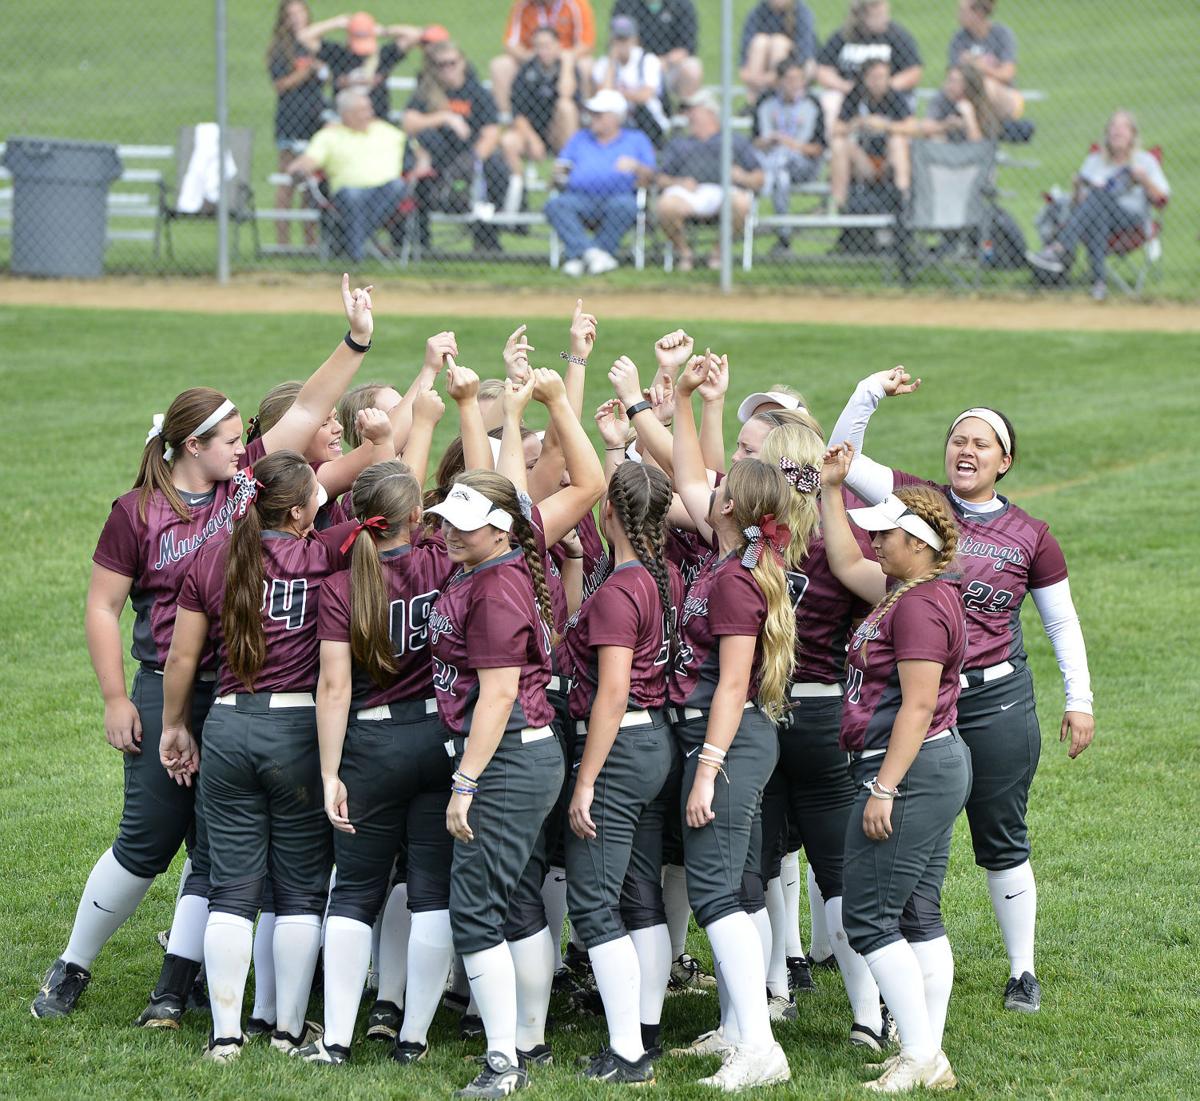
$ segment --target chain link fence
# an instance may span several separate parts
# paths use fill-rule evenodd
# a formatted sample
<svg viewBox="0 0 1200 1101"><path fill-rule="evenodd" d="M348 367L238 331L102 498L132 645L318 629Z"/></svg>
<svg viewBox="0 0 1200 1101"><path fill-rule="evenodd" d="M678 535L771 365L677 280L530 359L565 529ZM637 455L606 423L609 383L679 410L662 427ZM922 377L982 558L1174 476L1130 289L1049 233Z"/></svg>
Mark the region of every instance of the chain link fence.
<svg viewBox="0 0 1200 1101"><path fill-rule="evenodd" d="M1200 17L1191 0L963 0L868 2L829 0L542 0L426 5L381 0L369 13L343 13L325 4L218 1L176 5L100 0L80 20L77 5L55 1L11 12L0 52L0 108L5 146L0 184L0 266L15 275L212 274L235 273L344 269L444 284L554 288L575 279L627 290L723 286L738 289L1073 291L1194 300L1200 295L1197 189L1200 153L1190 130L1200 83L1191 45Z"/></svg>

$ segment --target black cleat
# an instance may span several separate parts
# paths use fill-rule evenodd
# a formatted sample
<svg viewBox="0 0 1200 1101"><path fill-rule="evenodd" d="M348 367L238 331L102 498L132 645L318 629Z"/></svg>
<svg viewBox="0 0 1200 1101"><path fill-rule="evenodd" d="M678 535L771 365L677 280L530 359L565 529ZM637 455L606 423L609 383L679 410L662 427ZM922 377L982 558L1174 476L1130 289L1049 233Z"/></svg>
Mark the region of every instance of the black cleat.
<svg viewBox="0 0 1200 1101"><path fill-rule="evenodd" d="M570 942L563 957L563 967L575 981L576 985L585 989L595 990L596 986L590 959L586 951Z"/></svg>
<svg viewBox="0 0 1200 1101"><path fill-rule="evenodd" d="M47 972L43 983L31 1005L31 1014L37 1018L65 1017L72 1012L91 979L91 972L76 964L64 962L60 957Z"/></svg>
<svg viewBox="0 0 1200 1101"><path fill-rule="evenodd" d="M405 1065L413 1064L424 1060L429 1050L428 1044L420 1044L414 1041L401 1041L397 1039L391 1054L391 1058L398 1063Z"/></svg>
<svg viewBox="0 0 1200 1101"><path fill-rule="evenodd" d="M553 1066L553 1057L551 1049L548 1044L542 1043L526 1051L518 1049L517 1053L519 1066L527 1071L532 1066Z"/></svg>
<svg viewBox="0 0 1200 1101"><path fill-rule="evenodd" d="M786 962L788 975L789 987L793 993L798 994L812 993L815 989L810 962L806 957L787 957Z"/></svg>
<svg viewBox="0 0 1200 1101"><path fill-rule="evenodd" d="M581 1077L589 1080L635 1086L649 1086L655 1083L654 1070L649 1052L644 1054L636 1063L625 1060L607 1047L588 1062L587 1066L582 1072Z"/></svg>
<svg viewBox="0 0 1200 1101"><path fill-rule="evenodd" d="M152 992L148 1005L135 1021L136 1027L178 1030L185 1007L182 999L171 993L160 995Z"/></svg>
<svg viewBox="0 0 1200 1101"><path fill-rule="evenodd" d="M481 1017L476 1014L464 1013L460 1019L459 1030L460 1038L465 1040L479 1038L484 1035L484 1029Z"/></svg>
<svg viewBox="0 0 1200 1101"><path fill-rule="evenodd" d="M458 1098L482 1098L487 1099L502 1098L528 1086L528 1075L525 1069L519 1066L514 1066L502 1052L490 1051L485 1057L482 1069L472 1082L462 1089L455 1091L454 1096Z"/></svg>
<svg viewBox="0 0 1200 1101"><path fill-rule="evenodd" d="M322 1065L338 1066L347 1062L350 1058L350 1049L341 1045L327 1044L322 1040L317 1040L293 1050L290 1054L296 1058L305 1062Z"/></svg>
<svg viewBox="0 0 1200 1101"><path fill-rule="evenodd" d="M202 966L200 961L195 961L168 952L163 959L157 984L150 997L149 1004L136 1021L138 1027L177 1030L182 1016L189 1004L189 994L193 989Z"/></svg>
<svg viewBox="0 0 1200 1101"><path fill-rule="evenodd" d="M1004 1009L1024 1013L1036 1013L1040 1010L1041 992L1040 983L1031 972L1026 971L1018 978L1009 978L1004 993Z"/></svg>
<svg viewBox="0 0 1200 1101"><path fill-rule="evenodd" d="M823 969L838 972L840 969L835 955L831 952L830 954L818 960L810 956L806 957L810 970Z"/></svg>
<svg viewBox="0 0 1200 1101"><path fill-rule="evenodd" d="M276 1027L275 1022L269 1022L257 1017L250 1017L245 1024L244 1032L246 1039L252 1039L261 1036L272 1036Z"/></svg>
<svg viewBox="0 0 1200 1101"><path fill-rule="evenodd" d="M369 1013L365 1033L367 1039L391 1042L396 1040L402 1022L403 1012L395 1003L388 1001L376 1001Z"/></svg>

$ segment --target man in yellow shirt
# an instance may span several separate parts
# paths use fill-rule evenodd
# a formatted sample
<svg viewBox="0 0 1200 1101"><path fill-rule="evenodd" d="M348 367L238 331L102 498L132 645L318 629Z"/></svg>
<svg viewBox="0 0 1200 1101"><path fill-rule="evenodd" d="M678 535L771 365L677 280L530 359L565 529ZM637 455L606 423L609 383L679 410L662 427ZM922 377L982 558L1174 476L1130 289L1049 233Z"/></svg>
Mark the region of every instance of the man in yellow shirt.
<svg viewBox="0 0 1200 1101"><path fill-rule="evenodd" d="M342 242L350 260L360 262L367 236L392 215L407 192L406 185L401 178L406 137L403 131L375 116L368 94L359 88L347 88L338 94L336 101L340 121L326 126L315 134L302 154L287 169L294 177L304 177L320 170L327 178L334 205L340 216Z"/></svg>

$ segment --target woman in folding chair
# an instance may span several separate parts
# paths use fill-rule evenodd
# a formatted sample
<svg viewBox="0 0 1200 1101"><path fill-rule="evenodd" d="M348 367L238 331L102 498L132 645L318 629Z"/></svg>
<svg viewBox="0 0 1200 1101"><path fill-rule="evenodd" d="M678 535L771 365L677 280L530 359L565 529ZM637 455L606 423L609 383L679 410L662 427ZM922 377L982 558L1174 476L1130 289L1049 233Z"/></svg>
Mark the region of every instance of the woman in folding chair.
<svg viewBox="0 0 1200 1101"><path fill-rule="evenodd" d="M1152 219L1151 208L1164 206L1171 190L1157 156L1141 148L1137 118L1128 110L1118 108L1107 121L1103 143L1088 153L1076 177L1075 203L1070 217L1057 239L1038 252L1030 251L1026 256L1033 266L1056 275L1066 271L1080 241L1086 246L1091 270L1092 297L1100 302L1107 297L1108 276L1105 259L1112 248L1114 237L1140 233L1148 238Z"/></svg>

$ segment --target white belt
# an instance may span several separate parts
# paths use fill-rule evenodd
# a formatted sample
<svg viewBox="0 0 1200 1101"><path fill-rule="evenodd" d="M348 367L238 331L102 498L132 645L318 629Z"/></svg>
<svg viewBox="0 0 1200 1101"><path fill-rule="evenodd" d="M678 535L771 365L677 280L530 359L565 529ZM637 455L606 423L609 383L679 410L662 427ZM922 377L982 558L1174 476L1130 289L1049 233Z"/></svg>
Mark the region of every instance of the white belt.
<svg viewBox="0 0 1200 1101"><path fill-rule="evenodd" d="M569 693L572 687L572 682L571 678L563 676L552 675L549 679L546 688L546 692L554 692L564 694Z"/></svg>
<svg viewBox="0 0 1200 1101"><path fill-rule="evenodd" d="M216 681L217 675L215 670L198 671L194 676L195 681L202 683L211 683ZM153 669L152 671L161 677L165 675L164 669Z"/></svg>
<svg viewBox="0 0 1200 1101"><path fill-rule="evenodd" d="M270 709L309 708L315 708L315 698L311 692L294 692L292 693L271 693L268 705ZM213 702L217 705L228 706L236 706L237 700L237 693L232 693L216 697Z"/></svg>
<svg viewBox="0 0 1200 1101"><path fill-rule="evenodd" d="M1016 672L1016 667L1008 660L995 665L971 671L982 675L982 683L988 683L1008 676ZM960 675L960 686L965 689L972 686L967 675L964 673Z"/></svg>
<svg viewBox="0 0 1200 1101"><path fill-rule="evenodd" d="M619 723L619 729L649 724L653 722L653 718L648 711L643 709L625 712ZM586 736L588 729L588 721L577 721L576 734L581 737Z"/></svg>
<svg viewBox="0 0 1200 1101"><path fill-rule="evenodd" d="M840 683L827 684L816 682L793 683L789 692L790 698L829 697L842 697L844 690Z"/></svg>
<svg viewBox="0 0 1200 1101"><path fill-rule="evenodd" d="M544 726L537 728L525 728L521 730L520 735L522 744L527 744L554 737L554 732L551 726Z"/></svg>
<svg viewBox="0 0 1200 1101"><path fill-rule="evenodd" d="M407 705L397 705L397 712L394 716L391 705L384 704L375 707L362 709L356 712L355 718L359 721L388 721L394 717L398 719L402 717L402 713ZM425 715L429 716L437 714L437 702L435 697L424 701Z"/></svg>
<svg viewBox="0 0 1200 1101"><path fill-rule="evenodd" d="M940 732L925 739L922 745L922 748L932 742L946 738L955 732L953 729L948 728ZM859 759L866 759L880 756L886 753L886 748L863 750L857 755Z"/></svg>
<svg viewBox="0 0 1200 1101"><path fill-rule="evenodd" d="M672 722L688 721L704 717L708 713L701 709L688 707L668 709L671 717ZM744 705L743 710L753 709L756 705L754 701L747 701Z"/></svg>

